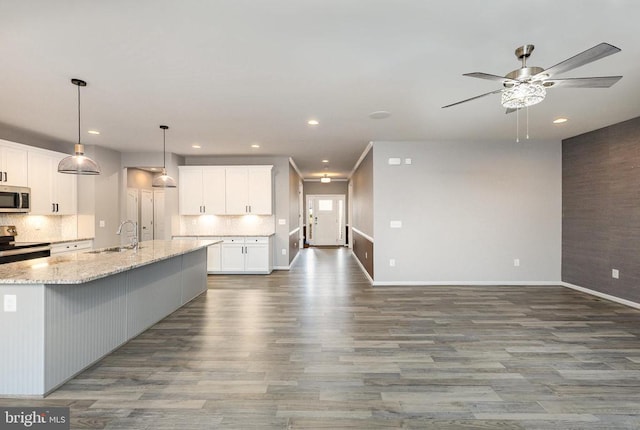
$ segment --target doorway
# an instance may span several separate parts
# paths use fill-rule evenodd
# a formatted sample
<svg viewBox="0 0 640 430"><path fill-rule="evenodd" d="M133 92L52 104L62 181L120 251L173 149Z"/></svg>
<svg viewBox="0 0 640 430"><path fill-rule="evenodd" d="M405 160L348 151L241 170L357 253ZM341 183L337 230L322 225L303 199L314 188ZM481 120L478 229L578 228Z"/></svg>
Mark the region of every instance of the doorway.
<svg viewBox="0 0 640 430"><path fill-rule="evenodd" d="M307 195L307 209L306 218L308 229L307 233L310 246L345 246L345 195Z"/></svg>
<svg viewBox="0 0 640 430"><path fill-rule="evenodd" d="M154 214L153 191L142 189L140 192L140 240L143 241L154 240L154 235L153 224Z"/></svg>

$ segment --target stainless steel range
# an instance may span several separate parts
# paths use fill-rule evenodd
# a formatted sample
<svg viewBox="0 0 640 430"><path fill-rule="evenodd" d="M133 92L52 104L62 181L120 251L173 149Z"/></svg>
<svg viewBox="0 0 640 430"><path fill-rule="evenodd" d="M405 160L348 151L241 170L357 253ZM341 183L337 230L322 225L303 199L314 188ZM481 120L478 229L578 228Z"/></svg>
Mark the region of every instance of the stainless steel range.
<svg viewBox="0 0 640 430"><path fill-rule="evenodd" d="M31 259L50 256L51 243L41 243L15 242L15 236L18 234L15 226L0 226L0 264L26 260Z"/></svg>

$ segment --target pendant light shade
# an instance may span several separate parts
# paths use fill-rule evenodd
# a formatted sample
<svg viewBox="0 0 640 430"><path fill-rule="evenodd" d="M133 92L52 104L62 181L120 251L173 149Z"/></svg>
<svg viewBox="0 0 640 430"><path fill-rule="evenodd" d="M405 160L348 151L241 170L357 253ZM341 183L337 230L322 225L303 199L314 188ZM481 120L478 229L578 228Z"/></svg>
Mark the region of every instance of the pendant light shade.
<svg viewBox="0 0 640 430"><path fill-rule="evenodd" d="M80 101L80 87L84 87L88 84L84 81L79 79L71 79L71 82L78 87L78 142L75 146L75 155L66 157L59 162L58 169L59 173L86 175L98 175L101 171L100 166L92 159L84 155L84 146L81 142Z"/></svg>
<svg viewBox="0 0 640 430"><path fill-rule="evenodd" d="M166 174L166 131L169 127L165 125L160 125L160 127L163 131L163 165L162 174L155 176L152 182L152 187L167 188L175 188L177 185L175 179L170 176Z"/></svg>
<svg viewBox="0 0 640 430"><path fill-rule="evenodd" d="M324 174L324 178L323 176L320 180L321 183L329 183L331 182L331 178L326 175L328 174Z"/></svg>

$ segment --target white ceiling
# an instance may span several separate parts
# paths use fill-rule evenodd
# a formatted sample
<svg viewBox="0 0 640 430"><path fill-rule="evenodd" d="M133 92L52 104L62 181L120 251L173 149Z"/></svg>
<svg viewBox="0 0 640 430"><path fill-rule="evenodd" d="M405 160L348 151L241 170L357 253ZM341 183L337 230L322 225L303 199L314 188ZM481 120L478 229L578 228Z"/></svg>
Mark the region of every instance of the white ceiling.
<svg viewBox="0 0 640 430"><path fill-rule="evenodd" d="M441 106L499 88L499 83L465 77L461 74L476 71L502 75L520 66L512 51L526 42L537 46L528 64L546 68L599 43L608 41L623 51L558 77L624 75L611 89L551 89L544 103L529 109L531 144L540 139L562 139L640 115L640 34L637 22L640 15L639 0L540 0L533 2L506 0L204 0L2 1L0 6L0 122L32 130L73 144L77 136L76 87L69 82L74 76L89 82L82 92L83 142L123 151L160 151L163 137L158 125L168 124L167 151L185 155L291 155L306 178L323 174L321 159L329 159L330 172L345 178L370 140L515 140L515 115L505 115L497 94L444 110ZM373 120L367 115L381 109L393 113L389 119ZM569 122L560 126L550 123L557 116L568 116ZM313 128L305 123L313 117L321 123ZM85 134L88 129L100 130L100 136ZM199 151L190 147L195 142L203 146ZM249 148L259 142L261 149Z"/></svg>

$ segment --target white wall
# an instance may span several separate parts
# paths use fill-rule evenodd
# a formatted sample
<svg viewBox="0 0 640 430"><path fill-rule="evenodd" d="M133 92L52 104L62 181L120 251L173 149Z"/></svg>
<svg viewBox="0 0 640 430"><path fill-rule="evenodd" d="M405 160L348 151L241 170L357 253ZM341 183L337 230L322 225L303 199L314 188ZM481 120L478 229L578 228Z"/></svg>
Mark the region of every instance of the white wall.
<svg viewBox="0 0 640 430"><path fill-rule="evenodd" d="M93 218L95 236L94 247L98 248L117 245L120 237L114 234L119 224L120 204L120 197L119 193L122 183L120 172L120 153L103 147L85 145L86 154L98 162L101 168L101 174L94 176L78 175L78 217L84 217ZM100 221L104 221L104 227L100 227ZM79 231L79 236L86 236Z"/></svg>
<svg viewBox="0 0 640 430"><path fill-rule="evenodd" d="M502 283L559 282L561 275L561 142L539 142L529 141L525 143L447 142L375 142L373 147L374 161L374 234L376 242L374 283ZM389 157L412 158L412 164L396 166L388 165ZM391 220L402 221L402 229L390 229ZM520 267L514 267L514 258L520 259ZM391 268L389 259L395 259L396 266Z"/></svg>

